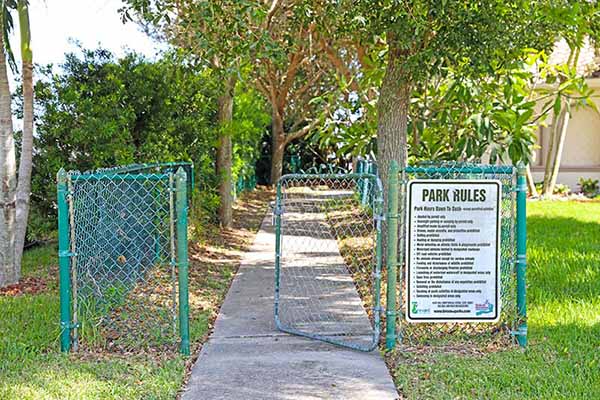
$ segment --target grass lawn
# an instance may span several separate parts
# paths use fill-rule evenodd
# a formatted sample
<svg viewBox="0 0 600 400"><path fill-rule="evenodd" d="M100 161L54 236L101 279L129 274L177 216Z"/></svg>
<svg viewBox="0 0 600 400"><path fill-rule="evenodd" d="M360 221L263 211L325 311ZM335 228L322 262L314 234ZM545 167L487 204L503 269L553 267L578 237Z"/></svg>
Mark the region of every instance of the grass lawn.
<svg viewBox="0 0 600 400"><path fill-rule="evenodd" d="M491 353L465 355L434 352L396 354L395 380L402 397L413 399L600 399L600 202L528 202L528 292L529 346L525 353L516 347Z"/></svg>
<svg viewBox="0 0 600 400"><path fill-rule="evenodd" d="M181 388L193 359L186 359L176 354L140 354L135 356L95 353L63 354L59 353L59 301L58 294L56 245L49 245L26 252L23 262L23 281L30 290L16 296L0 294L0 399L173 399ZM234 228L221 232L217 227L203 224L201 230L191 226L190 259L190 303L194 317L190 323L193 346L193 352L197 352L209 333L210 328L239 263L240 256L250 243L266 211L271 192L259 190L241 197L234 210Z"/></svg>

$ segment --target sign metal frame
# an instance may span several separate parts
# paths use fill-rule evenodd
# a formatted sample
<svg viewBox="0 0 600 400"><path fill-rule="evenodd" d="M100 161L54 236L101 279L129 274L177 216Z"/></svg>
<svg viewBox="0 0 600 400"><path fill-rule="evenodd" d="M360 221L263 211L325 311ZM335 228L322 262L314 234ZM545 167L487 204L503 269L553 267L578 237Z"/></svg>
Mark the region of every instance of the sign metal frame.
<svg viewBox="0 0 600 400"><path fill-rule="evenodd" d="M406 281L407 297L405 315L407 321L411 323L440 323L457 322L461 323L476 322L486 322L491 323L498 322L501 314L501 273L500 269L501 265L501 229L502 183L498 180L472 179L456 179L452 180L444 179L415 179L409 181L407 185L406 198L406 241L405 245L406 259L405 277ZM412 207L413 185L420 185L418 184L455 185L497 185L497 190L495 202L496 212L496 231L495 243L496 259L494 271L496 275L495 284L495 305L493 315L483 315L474 317L463 317L447 318L447 316L437 318L425 317L421 318L411 313L411 255ZM451 202L448 204L455 204L457 203Z"/></svg>

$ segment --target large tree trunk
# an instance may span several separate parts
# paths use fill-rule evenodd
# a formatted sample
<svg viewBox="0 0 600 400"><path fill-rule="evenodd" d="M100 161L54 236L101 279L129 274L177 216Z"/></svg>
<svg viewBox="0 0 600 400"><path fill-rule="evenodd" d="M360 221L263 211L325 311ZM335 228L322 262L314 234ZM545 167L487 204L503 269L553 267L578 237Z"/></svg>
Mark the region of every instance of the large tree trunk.
<svg viewBox="0 0 600 400"><path fill-rule="evenodd" d="M379 173L387 191L388 170L391 163L394 159L402 169L407 164L407 128L409 105L411 89L411 83L402 67L402 60L400 51L392 45L390 45L387 67L383 81L377 106L378 118L377 141L377 149ZM387 192L384 196L387 204Z"/></svg>
<svg viewBox="0 0 600 400"><path fill-rule="evenodd" d="M30 46L30 36L29 17L27 3L25 0L19 0L18 7L20 23L22 62L23 92L23 128L22 145L19 166L18 181L16 199L16 222L15 245L15 267L20 277L21 263L25 241L30 205L31 179L32 167L33 137L33 73L32 52Z"/></svg>
<svg viewBox="0 0 600 400"><path fill-rule="evenodd" d="M548 191L551 195L553 193L556 183L558 175L561 162L563 149L566 136L568 128L570 117L571 116L569 111L565 110L560 121L558 141L556 151L553 158L552 167L549 183Z"/></svg>
<svg viewBox="0 0 600 400"><path fill-rule="evenodd" d="M233 110L234 90L236 82L235 77L230 77L226 82L223 94L218 99L218 111L219 137L217 149L217 173L219 181L219 194L220 198L219 217L220 223L222 227L227 228L231 226L232 220L233 187L232 182L232 140L231 123L233 116Z"/></svg>
<svg viewBox="0 0 600 400"><path fill-rule="evenodd" d="M284 128L283 119L280 113L274 108L272 115L272 149L271 172L271 184L275 185L282 176L283 166L283 162L286 144L286 138Z"/></svg>
<svg viewBox="0 0 600 400"><path fill-rule="evenodd" d="M15 265L15 253L14 249L15 231L15 215L16 195L15 191L16 181L16 163L11 108L11 95L8 81L5 52L0 55L0 287L18 282L18 277ZM4 37L0 34L0 48L4 50ZM4 28L0 19L0 32Z"/></svg>

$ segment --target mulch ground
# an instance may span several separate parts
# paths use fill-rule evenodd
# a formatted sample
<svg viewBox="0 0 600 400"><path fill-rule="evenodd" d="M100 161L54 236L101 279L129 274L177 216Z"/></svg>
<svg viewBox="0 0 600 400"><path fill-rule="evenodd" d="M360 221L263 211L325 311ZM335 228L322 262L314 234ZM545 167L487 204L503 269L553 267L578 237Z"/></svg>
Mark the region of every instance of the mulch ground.
<svg viewBox="0 0 600 400"><path fill-rule="evenodd" d="M23 277L19 283L0 288L0 296L19 296L27 294L32 295L47 291L48 287L46 279L38 277Z"/></svg>

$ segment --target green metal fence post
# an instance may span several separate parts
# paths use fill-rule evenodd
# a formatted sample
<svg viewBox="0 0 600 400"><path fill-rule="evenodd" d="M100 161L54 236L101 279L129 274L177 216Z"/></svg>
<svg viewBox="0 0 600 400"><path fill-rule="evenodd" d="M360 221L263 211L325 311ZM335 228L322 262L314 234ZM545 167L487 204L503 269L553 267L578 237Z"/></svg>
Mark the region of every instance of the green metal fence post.
<svg viewBox="0 0 600 400"><path fill-rule="evenodd" d="M388 201L387 224L387 290L386 313L386 349L390 350L394 348L396 343L396 327L397 305L396 293L397 277L398 235L398 214L399 210L398 203L398 177L399 171L398 164L393 160L389 168L388 179Z"/></svg>
<svg viewBox="0 0 600 400"><path fill-rule="evenodd" d="M277 182L276 191L276 198L274 208L273 210L275 227L275 277L274 312L276 324L279 326L279 307L280 285L281 252L281 226L282 200L281 193L282 195L281 180Z"/></svg>
<svg viewBox="0 0 600 400"><path fill-rule="evenodd" d="M516 230L517 248L517 261L516 268L517 290L517 309L519 320L519 325L516 332L516 337L520 346L525 347L527 344L527 319L526 296L526 196L527 192L526 171L526 166L520 162L518 166L516 204L516 220L517 226Z"/></svg>
<svg viewBox="0 0 600 400"><path fill-rule="evenodd" d="M374 187L378 188L377 196L374 202L374 210L376 217L376 253L375 276L374 299L374 309L375 343L378 343L381 330L381 275L383 256L382 222L384 219L385 214L383 204L384 204L383 191L379 179L375 178Z"/></svg>
<svg viewBox="0 0 600 400"><path fill-rule="evenodd" d="M178 168L176 175L176 198L177 232L177 255L178 273L179 295L179 317L181 344L180 345L180 352L184 355L190 355L189 318L188 270L189 263L188 258L188 239L187 237L188 219L187 177L183 168Z"/></svg>
<svg viewBox="0 0 600 400"><path fill-rule="evenodd" d="M61 351L66 352L70 351L71 343L70 333L71 327L71 293L70 270L70 259L71 255L69 241L69 220L67 200L67 174L65 170L61 168L57 175L57 200L58 208L59 264L60 311L60 321L61 333L60 337Z"/></svg>

